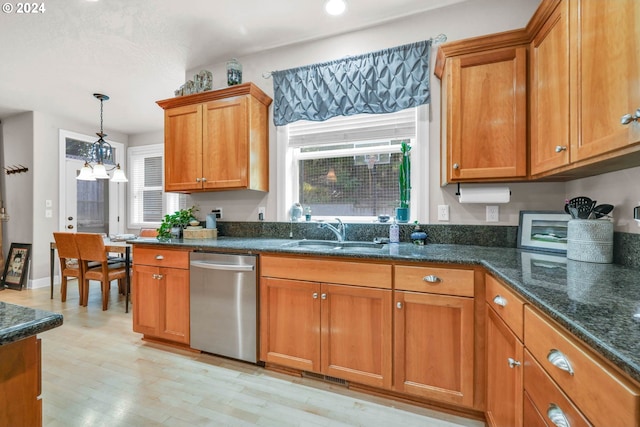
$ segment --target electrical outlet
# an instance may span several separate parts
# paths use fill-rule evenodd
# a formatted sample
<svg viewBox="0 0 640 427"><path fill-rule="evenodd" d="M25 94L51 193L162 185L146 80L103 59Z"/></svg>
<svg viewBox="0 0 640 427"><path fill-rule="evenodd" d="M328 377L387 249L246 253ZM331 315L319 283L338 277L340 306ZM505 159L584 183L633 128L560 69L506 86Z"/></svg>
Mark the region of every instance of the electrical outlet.
<svg viewBox="0 0 640 427"><path fill-rule="evenodd" d="M449 221L449 205L438 205L438 221Z"/></svg>
<svg viewBox="0 0 640 427"><path fill-rule="evenodd" d="M223 208L221 207L217 207L211 210L212 213L215 213L216 217L216 219L222 219L223 217Z"/></svg>
<svg viewBox="0 0 640 427"><path fill-rule="evenodd" d="M45 212L45 218L52 218L52 210L50 209L46 209Z"/></svg>
<svg viewBox="0 0 640 427"><path fill-rule="evenodd" d="M265 219L266 209L264 206L260 206L259 208L258 206L258 218L261 222L262 221Z"/></svg>
<svg viewBox="0 0 640 427"><path fill-rule="evenodd" d="M486 206L486 222L499 222L499 206Z"/></svg>

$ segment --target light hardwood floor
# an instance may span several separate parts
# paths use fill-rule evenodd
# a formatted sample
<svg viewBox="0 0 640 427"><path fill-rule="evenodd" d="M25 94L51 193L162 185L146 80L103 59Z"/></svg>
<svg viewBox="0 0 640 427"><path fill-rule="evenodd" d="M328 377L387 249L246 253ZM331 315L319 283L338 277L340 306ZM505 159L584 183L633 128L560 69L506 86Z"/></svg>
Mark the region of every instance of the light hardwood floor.
<svg viewBox="0 0 640 427"><path fill-rule="evenodd" d="M51 301L48 288L18 291L6 289L0 292L1 301L62 313L65 321L61 327L42 333L42 388L44 427L102 426L345 426L420 426L449 427L459 426L480 427L483 423L348 390L341 386L309 378L298 378L272 372L253 365L210 355L179 350L144 342L139 334L132 332L132 313L124 314L124 297L117 295L117 286L112 286L109 311L102 312L98 285L91 287L88 307L79 307L76 281L71 281L66 302L61 304L57 285Z"/></svg>

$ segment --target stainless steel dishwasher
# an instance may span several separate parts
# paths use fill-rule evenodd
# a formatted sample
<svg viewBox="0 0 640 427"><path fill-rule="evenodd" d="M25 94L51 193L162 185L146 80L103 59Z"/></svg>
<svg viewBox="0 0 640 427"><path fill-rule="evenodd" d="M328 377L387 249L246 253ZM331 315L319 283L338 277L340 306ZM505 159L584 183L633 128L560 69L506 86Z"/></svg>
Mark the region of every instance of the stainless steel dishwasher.
<svg viewBox="0 0 640 427"><path fill-rule="evenodd" d="M192 348L253 363L257 362L257 298L256 275L256 255L237 255L202 252L192 252L190 256L190 331Z"/></svg>

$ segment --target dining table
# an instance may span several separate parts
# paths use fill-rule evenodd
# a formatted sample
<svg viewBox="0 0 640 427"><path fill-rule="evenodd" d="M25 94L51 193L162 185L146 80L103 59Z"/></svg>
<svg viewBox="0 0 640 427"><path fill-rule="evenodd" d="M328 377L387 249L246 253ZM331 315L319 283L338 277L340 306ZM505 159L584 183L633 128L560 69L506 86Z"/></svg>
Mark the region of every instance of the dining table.
<svg viewBox="0 0 640 427"><path fill-rule="evenodd" d="M130 273L131 263L131 251L132 245L123 240L119 240L106 238L104 240L106 252L111 253L124 254L125 270L126 275L125 298L125 313L128 313L131 284L131 277ZM55 266L56 250L57 249L55 241L50 243L50 298L53 299Z"/></svg>

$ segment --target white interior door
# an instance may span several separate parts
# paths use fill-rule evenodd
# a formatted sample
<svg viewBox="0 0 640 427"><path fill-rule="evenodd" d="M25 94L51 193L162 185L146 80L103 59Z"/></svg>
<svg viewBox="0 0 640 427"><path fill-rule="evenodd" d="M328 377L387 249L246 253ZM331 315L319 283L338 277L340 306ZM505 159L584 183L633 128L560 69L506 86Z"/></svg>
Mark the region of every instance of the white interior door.
<svg viewBox="0 0 640 427"><path fill-rule="evenodd" d="M67 138L71 138L77 141L84 141L89 144L94 142L95 138L60 130L61 158L61 166L59 227L61 231L103 233L110 235L124 233L124 183L113 183L109 180L81 181L75 179L84 164L82 160L67 157ZM122 163L119 159L124 149L122 144L109 142L116 150L116 161Z"/></svg>

